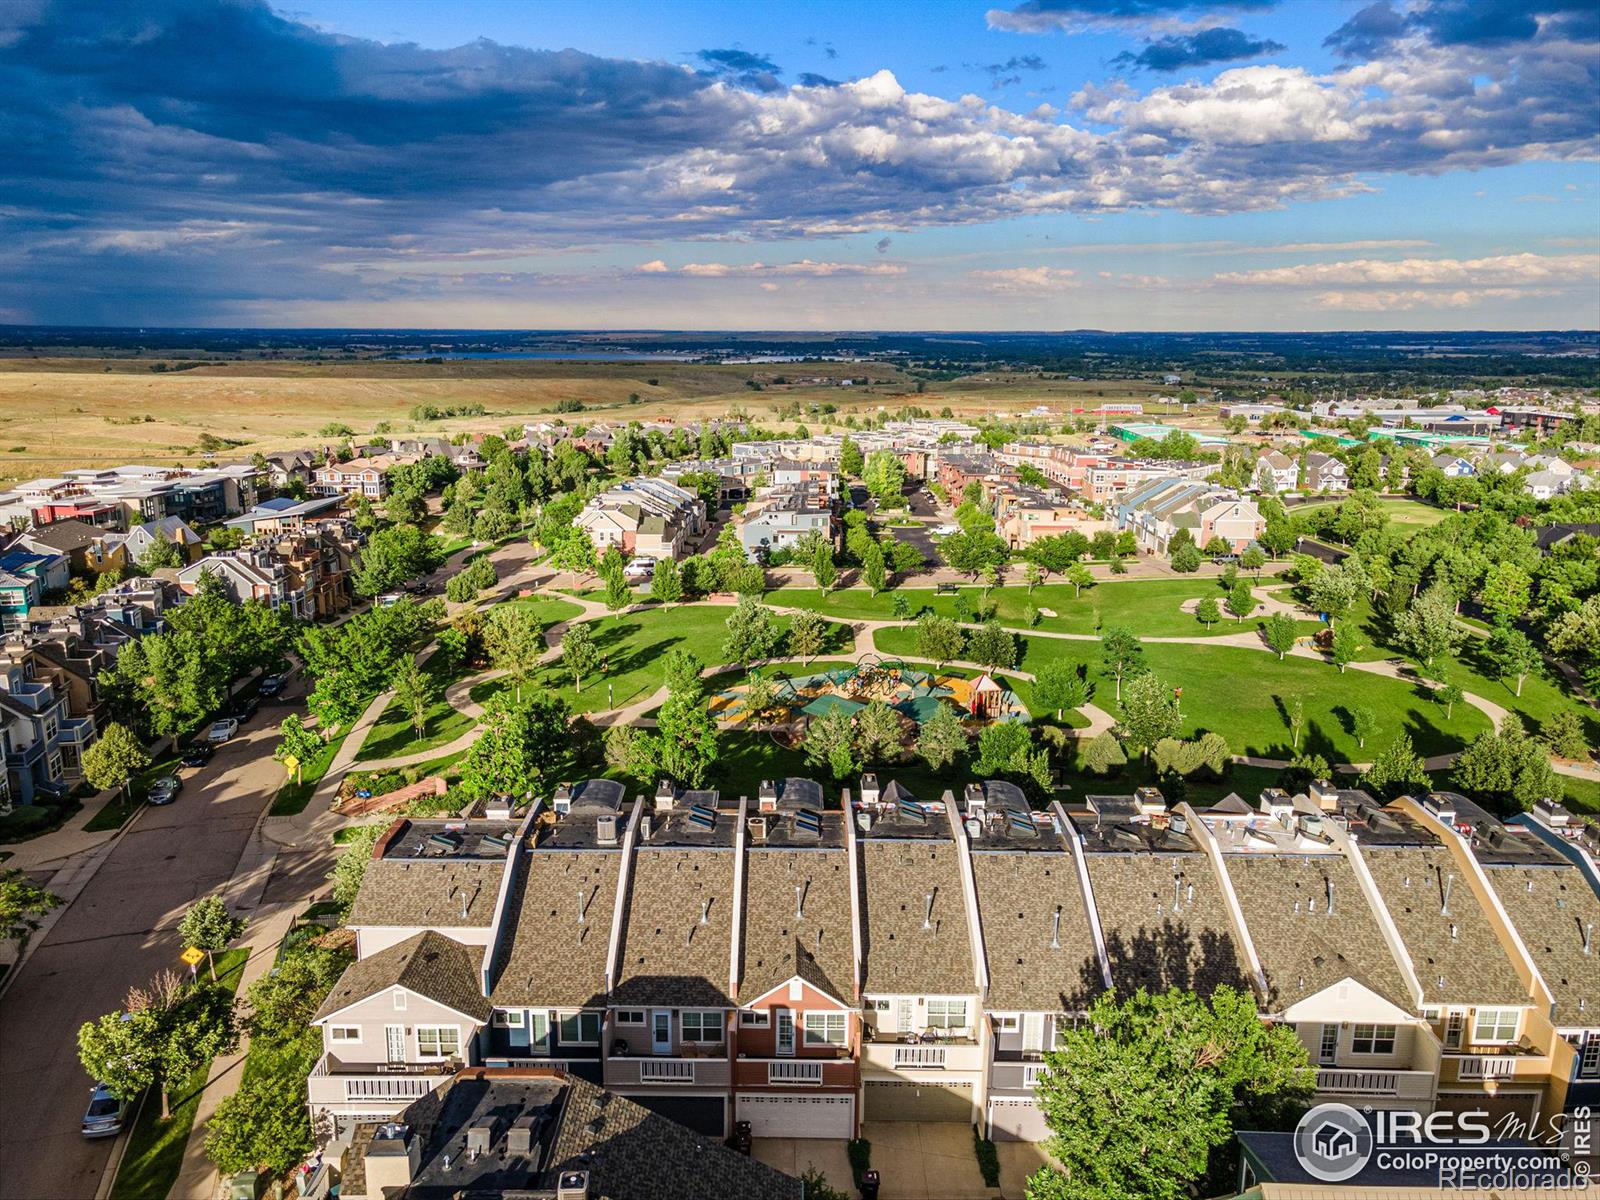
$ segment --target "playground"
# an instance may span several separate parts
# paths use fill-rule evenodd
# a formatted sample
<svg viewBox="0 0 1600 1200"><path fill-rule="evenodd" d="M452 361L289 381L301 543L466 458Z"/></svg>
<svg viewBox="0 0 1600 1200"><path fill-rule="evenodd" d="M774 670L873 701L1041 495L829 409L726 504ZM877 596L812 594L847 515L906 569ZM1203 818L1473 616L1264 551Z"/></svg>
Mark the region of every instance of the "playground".
<svg viewBox="0 0 1600 1200"><path fill-rule="evenodd" d="M762 722L778 726L803 726L810 719L840 712L852 716L872 703L884 703L919 726L931 718L941 705L951 704L972 724L1030 720L1028 711L1014 692L985 672L974 678L954 672L939 672L869 652L853 663L808 674L791 675L779 669L766 676L775 686L774 704L761 715ZM720 721L732 725L751 723L746 708L747 687L743 684L719 690L712 699L712 710Z"/></svg>

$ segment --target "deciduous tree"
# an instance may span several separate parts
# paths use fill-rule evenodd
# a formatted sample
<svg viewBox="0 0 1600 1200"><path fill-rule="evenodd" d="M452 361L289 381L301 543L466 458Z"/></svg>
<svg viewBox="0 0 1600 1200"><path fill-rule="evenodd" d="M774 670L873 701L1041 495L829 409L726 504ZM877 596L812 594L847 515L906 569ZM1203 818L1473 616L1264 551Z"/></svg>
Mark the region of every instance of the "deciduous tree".
<svg viewBox="0 0 1600 1200"><path fill-rule="evenodd" d="M248 924L248 919L232 915L220 896L211 895L202 898L188 909L178 927L179 937L189 946L206 952L212 983L217 982L214 954L224 950L241 936Z"/></svg>
<svg viewBox="0 0 1600 1200"><path fill-rule="evenodd" d="M942 770L953 763L968 748L969 738L955 709L942 703L936 711L921 727L916 745L917 754L932 770Z"/></svg>

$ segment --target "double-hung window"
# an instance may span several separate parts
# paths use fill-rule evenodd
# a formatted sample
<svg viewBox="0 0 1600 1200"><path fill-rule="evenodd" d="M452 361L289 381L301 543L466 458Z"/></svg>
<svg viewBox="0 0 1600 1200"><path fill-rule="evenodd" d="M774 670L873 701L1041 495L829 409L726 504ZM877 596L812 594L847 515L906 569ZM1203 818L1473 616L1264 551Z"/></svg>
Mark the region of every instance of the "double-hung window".
<svg viewBox="0 0 1600 1200"><path fill-rule="evenodd" d="M724 1037L724 1018L722 1012L686 1010L681 1015L681 1037L684 1042L706 1044L720 1044Z"/></svg>
<svg viewBox="0 0 1600 1200"><path fill-rule="evenodd" d="M459 1028L452 1026L418 1026L416 1032L419 1058L441 1058L458 1056L460 1051L460 1037Z"/></svg>
<svg viewBox="0 0 1600 1200"><path fill-rule="evenodd" d="M1351 1049L1354 1055L1388 1055L1394 1052L1397 1036L1397 1027L1392 1024L1357 1024L1354 1028Z"/></svg>
<svg viewBox="0 0 1600 1200"><path fill-rule="evenodd" d="M928 1028L953 1031L967 1028L967 1001L963 999L929 999L926 1006L927 1012L926 1024Z"/></svg>
<svg viewBox="0 0 1600 1200"><path fill-rule="evenodd" d="M356 1044L362 1042L362 1031L360 1026L331 1026L329 1036L330 1042L334 1044Z"/></svg>
<svg viewBox="0 0 1600 1200"><path fill-rule="evenodd" d="M1600 1076L1600 1034L1591 1033L1580 1050L1578 1072L1581 1077L1590 1078Z"/></svg>
<svg viewBox="0 0 1600 1200"><path fill-rule="evenodd" d="M523 1010L495 1010L493 1022L496 1028L523 1028L525 1015Z"/></svg>
<svg viewBox="0 0 1600 1200"><path fill-rule="evenodd" d="M845 1046L847 1037L847 1015L842 1012L805 1012L804 1017L804 1043L809 1046L819 1045Z"/></svg>
<svg viewBox="0 0 1600 1200"><path fill-rule="evenodd" d="M1520 1013L1517 1009L1480 1008L1475 1012L1472 1042L1477 1043L1508 1043L1516 1039Z"/></svg>

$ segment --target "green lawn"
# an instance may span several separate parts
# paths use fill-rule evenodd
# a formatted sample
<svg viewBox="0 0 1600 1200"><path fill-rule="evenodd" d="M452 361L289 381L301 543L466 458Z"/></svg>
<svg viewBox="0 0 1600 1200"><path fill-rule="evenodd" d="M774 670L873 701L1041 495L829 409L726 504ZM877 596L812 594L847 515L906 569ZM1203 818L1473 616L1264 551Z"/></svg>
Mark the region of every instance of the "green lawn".
<svg viewBox="0 0 1600 1200"><path fill-rule="evenodd" d="M356 757L357 762L376 760L429 750L448 743L476 724L475 718L454 708L445 696L447 688L466 673L460 667L447 670L434 668L431 658L421 669L433 683L434 697L424 715L424 724L420 736L411 723L410 715L396 699L388 705L377 723L371 728Z"/></svg>
<svg viewBox="0 0 1600 1200"><path fill-rule="evenodd" d="M1399 731L1409 732L1420 753L1427 755L1453 750L1489 726L1486 717L1468 705L1457 705L1452 721L1412 684L1355 670L1341 674L1329 664L1303 659L1276 660L1269 652L1226 646L1149 644L1144 652L1147 665L1168 684L1183 688L1182 705L1186 737L1211 729L1224 735L1235 753L1286 759L1294 755L1285 707L1298 695L1304 703L1305 724L1300 749L1310 748L1334 761L1365 761ZM1094 690L1093 703L1116 715L1115 683L1101 672L1098 643L1022 637L1021 669L1034 673L1051 660L1086 665ZM1362 750L1346 730L1347 711L1354 707L1368 707L1378 714L1383 732ZM880 630L876 642L882 652L915 654L914 630Z"/></svg>
<svg viewBox="0 0 1600 1200"><path fill-rule="evenodd" d="M1563 785L1564 795L1564 804L1576 811L1581 811L1593 815L1600 816L1600 782L1562 775L1558 777Z"/></svg>
<svg viewBox="0 0 1600 1200"><path fill-rule="evenodd" d="M1450 510L1435 507L1412 498L1379 499L1379 505L1388 515L1392 523L1398 526L1413 528L1435 525L1450 515ZM1296 506L1288 510L1291 515L1308 513L1321 509L1333 508L1343 501L1338 499Z"/></svg>
<svg viewBox="0 0 1600 1200"><path fill-rule="evenodd" d="M508 605L533 612L538 617L542 630L547 630L554 625L581 615L584 610L580 606L569 601L541 595L501 600L499 605Z"/></svg>
<svg viewBox="0 0 1600 1200"><path fill-rule="evenodd" d="M1107 624L1123 624L1142 637L1204 637L1240 632L1241 624L1228 617L1208 629L1182 607L1183 602L1209 596L1221 602L1224 594L1214 577L1192 579L1106 582L1088 586L1076 598L1070 584L1045 583L1030 593L1020 581L1010 581L989 592L1000 623L1018 629L1028 629L1028 609L1049 610L1056 616L1040 616L1034 628L1054 632L1091 635ZM957 594L940 595L930 588L899 588L873 596L867 589L852 587L824 595L816 588L783 588L767 593L765 600L772 605L811 609L836 618L894 620L893 597L901 594L909 601L913 617L926 608L948 618L957 616ZM976 613L982 601L981 587L960 588L970 613ZM1245 622L1243 628L1260 627L1260 618Z"/></svg>
<svg viewBox="0 0 1600 1200"><path fill-rule="evenodd" d="M709 666L722 662L726 634L725 624L732 607L705 605L672 606L601 618L591 623L596 643L606 659L606 668L585 678L581 694L574 691L571 676L557 666L542 669L530 686L542 686L562 696L576 713L623 706L653 694L664 682L663 658L671 649L688 649ZM481 703L512 685L507 679L499 678L475 685L470 692L473 700ZM847 632L838 628L830 652L848 651L851 643ZM779 617L774 622L781 629L787 629L787 618Z"/></svg>
<svg viewBox="0 0 1600 1200"><path fill-rule="evenodd" d="M302 812L331 765L332 761L348 735L348 727L321 749L310 762L302 765L299 779L289 778L280 786L270 810L271 816L292 816Z"/></svg>
<svg viewBox="0 0 1600 1200"><path fill-rule="evenodd" d="M112 1200L149 1200L154 1197L165 1197L176 1181L182 1165L184 1150L198 1110L199 1100L209 1073L209 1063L187 1080L173 1086L171 1093L171 1117L164 1123L160 1118L160 1095L153 1093L147 1095L129 1137L126 1151L111 1191ZM231 992L237 991L243 969L250 955L250 948L234 948L217 955L218 981Z"/></svg>

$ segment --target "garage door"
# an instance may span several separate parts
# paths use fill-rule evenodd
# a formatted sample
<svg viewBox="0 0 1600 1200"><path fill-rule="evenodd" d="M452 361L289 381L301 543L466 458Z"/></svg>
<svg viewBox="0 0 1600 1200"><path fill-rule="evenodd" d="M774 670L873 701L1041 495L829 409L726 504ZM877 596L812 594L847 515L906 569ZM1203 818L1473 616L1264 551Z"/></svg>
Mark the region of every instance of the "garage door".
<svg viewBox="0 0 1600 1200"><path fill-rule="evenodd" d="M644 1093L628 1095L628 1099L637 1104L706 1136L718 1139L728 1136L729 1131L725 1124L726 1107L723 1097L699 1097L665 1096Z"/></svg>
<svg viewBox="0 0 1600 1200"><path fill-rule="evenodd" d="M969 1083L930 1084L893 1081L868 1081L864 1088L865 1109L863 1119L869 1121L972 1122L973 1086Z"/></svg>
<svg viewBox="0 0 1600 1200"><path fill-rule="evenodd" d="M736 1100L736 1119L751 1122L753 1137L812 1138L850 1139L854 1133L854 1095L814 1095L740 1094Z"/></svg>
<svg viewBox="0 0 1600 1200"><path fill-rule="evenodd" d="M990 1138L995 1141L1041 1142L1051 1134L1041 1111L1033 1100L1013 1098L990 1100Z"/></svg>

